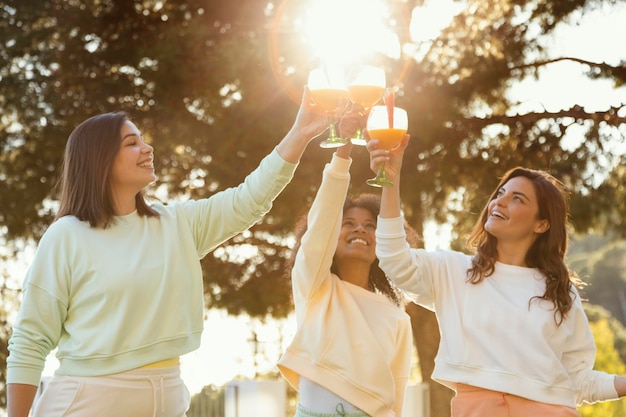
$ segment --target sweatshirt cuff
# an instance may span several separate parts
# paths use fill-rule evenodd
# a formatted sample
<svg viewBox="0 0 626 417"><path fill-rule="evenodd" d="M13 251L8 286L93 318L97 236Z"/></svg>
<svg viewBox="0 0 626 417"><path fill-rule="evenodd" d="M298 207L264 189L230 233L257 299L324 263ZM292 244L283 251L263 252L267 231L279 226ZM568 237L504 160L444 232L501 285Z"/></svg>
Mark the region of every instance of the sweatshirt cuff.
<svg viewBox="0 0 626 417"><path fill-rule="evenodd" d="M351 167L352 159L350 158L348 159L342 158L333 153L331 161L327 164L326 168L328 172L333 174L336 176L340 176L344 177L348 176L350 165Z"/></svg>
<svg viewBox="0 0 626 417"><path fill-rule="evenodd" d="M298 163L292 163L288 162L283 159L275 148L274 148L272 152L265 157L270 163L272 167L277 167L278 171L278 176L286 178L292 178L298 166Z"/></svg>
<svg viewBox="0 0 626 417"><path fill-rule="evenodd" d="M610 400L614 400L621 399L615 387L615 375L608 375L602 383L603 398L607 401Z"/></svg>
<svg viewBox="0 0 626 417"><path fill-rule="evenodd" d="M376 232L376 236L382 238L390 238L405 237L404 219L402 215L394 218L382 218L378 215Z"/></svg>
<svg viewBox="0 0 626 417"><path fill-rule="evenodd" d="M7 367L7 375L6 384L11 383L31 385L38 386L41 380L42 376L42 370L33 368L23 368Z"/></svg>

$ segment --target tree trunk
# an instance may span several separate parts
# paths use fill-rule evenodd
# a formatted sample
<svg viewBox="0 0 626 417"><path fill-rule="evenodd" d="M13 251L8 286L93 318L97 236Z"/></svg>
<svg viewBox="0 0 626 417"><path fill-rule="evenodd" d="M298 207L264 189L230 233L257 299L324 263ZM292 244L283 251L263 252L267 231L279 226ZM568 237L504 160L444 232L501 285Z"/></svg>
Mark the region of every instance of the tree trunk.
<svg viewBox="0 0 626 417"><path fill-rule="evenodd" d="M453 391L431 379L434 368L434 360L438 349L440 337L438 324L434 313L414 303L409 303L405 309L411 318L415 346L416 346L420 367L423 380L429 384L430 413L430 417L451 417L450 401L454 395Z"/></svg>

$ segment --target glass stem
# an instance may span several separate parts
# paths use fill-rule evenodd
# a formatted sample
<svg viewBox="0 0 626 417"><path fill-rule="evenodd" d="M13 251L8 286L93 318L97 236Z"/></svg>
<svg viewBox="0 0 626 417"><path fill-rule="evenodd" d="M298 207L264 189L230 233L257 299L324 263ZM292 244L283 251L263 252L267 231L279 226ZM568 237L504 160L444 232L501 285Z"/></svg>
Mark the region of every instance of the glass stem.
<svg viewBox="0 0 626 417"><path fill-rule="evenodd" d="M377 176L380 178L385 178L386 176L385 168L385 164L383 163L380 167L378 171Z"/></svg>
<svg viewBox="0 0 626 417"><path fill-rule="evenodd" d="M335 124L333 118L329 117L329 138L337 138L337 136Z"/></svg>

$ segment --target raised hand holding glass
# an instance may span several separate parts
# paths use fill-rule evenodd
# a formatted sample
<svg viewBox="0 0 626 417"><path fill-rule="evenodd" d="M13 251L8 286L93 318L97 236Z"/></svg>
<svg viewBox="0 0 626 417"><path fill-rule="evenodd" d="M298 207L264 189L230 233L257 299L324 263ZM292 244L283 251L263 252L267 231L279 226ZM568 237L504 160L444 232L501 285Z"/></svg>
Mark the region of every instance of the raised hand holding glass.
<svg viewBox="0 0 626 417"><path fill-rule="evenodd" d="M308 78L308 85L313 102L325 111L329 120L329 136L319 144L322 148L330 148L339 147L348 143L348 139L341 138L337 135L335 125L335 113L348 103L348 91L341 76L337 74L329 74L324 68L318 68L311 71Z"/></svg>
<svg viewBox="0 0 626 417"><path fill-rule="evenodd" d="M386 149L391 149L397 146L407 133L408 125L408 116L406 110L396 107L392 107L392 114L388 113L388 106L374 106L370 111L367 122L367 128L369 140L379 140L379 148ZM373 178L366 181L368 185L379 187L394 185L390 180L386 178L384 162L378 170L377 175Z"/></svg>
<svg viewBox="0 0 626 417"><path fill-rule="evenodd" d="M363 107L366 112L382 98L386 87L386 79L384 69L372 66L360 66L355 70L348 86L348 96L352 102ZM358 128L351 140L352 143L358 145L365 145L366 141L363 135L362 129Z"/></svg>

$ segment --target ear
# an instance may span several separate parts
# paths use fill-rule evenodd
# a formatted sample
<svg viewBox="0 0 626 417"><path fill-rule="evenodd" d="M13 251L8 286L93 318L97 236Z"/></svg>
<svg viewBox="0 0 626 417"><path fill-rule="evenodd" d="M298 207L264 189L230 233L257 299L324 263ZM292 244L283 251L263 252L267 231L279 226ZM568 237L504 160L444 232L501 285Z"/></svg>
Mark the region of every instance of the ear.
<svg viewBox="0 0 626 417"><path fill-rule="evenodd" d="M541 234L545 232L550 229L550 224L548 220L546 219L539 221L535 227L534 232L538 234Z"/></svg>

